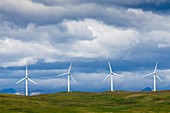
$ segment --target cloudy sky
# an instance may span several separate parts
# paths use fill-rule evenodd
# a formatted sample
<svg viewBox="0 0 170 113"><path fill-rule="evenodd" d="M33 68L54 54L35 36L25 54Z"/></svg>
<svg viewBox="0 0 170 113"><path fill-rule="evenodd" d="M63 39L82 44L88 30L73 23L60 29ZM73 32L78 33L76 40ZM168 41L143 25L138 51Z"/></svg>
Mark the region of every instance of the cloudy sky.
<svg viewBox="0 0 170 113"><path fill-rule="evenodd" d="M109 80L102 82L109 72L107 61L110 61L114 72L124 75L126 77L115 77L115 90L138 91L148 86L153 88L153 76L145 78L141 76L154 71L153 70L156 62L159 62L157 73L164 82L157 81L159 91L160 90L169 90L170 86L170 25L170 0L106 0L102 1L96 0L14 0L0 0L0 83L1 81L0 89L7 88L14 88L18 90L24 90L24 83L17 85L14 84L21 78L25 76L25 65L28 64L29 68L29 77L38 82L38 85L34 85L30 83L31 90L36 89L62 91L67 90L67 77L57 77L57 74L66 72L71 62L73 62L73 66L71 73L78 82L78 85L71 81L72 89L74 91L105 91L110 89L110 82Z"/></svg>

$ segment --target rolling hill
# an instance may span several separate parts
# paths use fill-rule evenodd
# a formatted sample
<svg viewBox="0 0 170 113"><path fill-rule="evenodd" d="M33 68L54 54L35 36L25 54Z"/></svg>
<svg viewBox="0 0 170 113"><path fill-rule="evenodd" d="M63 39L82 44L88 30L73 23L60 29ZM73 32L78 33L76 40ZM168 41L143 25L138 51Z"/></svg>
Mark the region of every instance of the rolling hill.
<svg viewBox="0 0 170 113"><path fill-rule="evenodd" d="M170 91L147 92L123 92L119 91L121 92L103 92L99 93L79 92L74 92L70 93L64 92L52 94L45 94L36 96L32 96L28 97L16 95L6 94L0 94L0 113L61 113L71 112L74 113L86 113L93 112L91 113L98 112L109 112L107 113L114 112L126 112L133 113L154 112L161 112L166 113L170 112Z"/></svg>

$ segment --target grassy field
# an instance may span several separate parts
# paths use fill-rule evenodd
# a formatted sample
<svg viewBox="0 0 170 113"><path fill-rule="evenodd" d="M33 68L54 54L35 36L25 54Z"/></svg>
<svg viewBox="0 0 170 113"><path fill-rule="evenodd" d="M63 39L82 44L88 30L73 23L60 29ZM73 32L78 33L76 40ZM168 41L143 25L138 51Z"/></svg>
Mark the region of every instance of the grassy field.
<svg viewBox="0 0 170 113"><path fill-rule="evenodd" d="M170 113L170 91L161 91L157 92L109 92L95 93L79 92L75 92L69 93L65 92L53 94L47 94L35 96L28 97L22 96L4 94L0 94L0 113L57 113L59 112L64 113L69 112L76 113L84 113L105 112L109 113L113 112L117 112L116 113L120 112L125 113L123 112L136 113L155 113L153 112L160 113L168 112Z"/></svg>

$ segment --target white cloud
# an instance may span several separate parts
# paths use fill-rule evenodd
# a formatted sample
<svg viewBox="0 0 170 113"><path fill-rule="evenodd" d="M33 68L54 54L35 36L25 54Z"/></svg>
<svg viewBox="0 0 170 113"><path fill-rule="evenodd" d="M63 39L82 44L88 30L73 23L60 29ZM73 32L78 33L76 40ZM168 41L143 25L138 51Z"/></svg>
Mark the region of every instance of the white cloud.
<svg viewBox="0 0 170 113"><path fill-rule="evenodd" d="M12 66L10 67L15 66L21 66L25 65L34 64L37 62L36 59L35 59L31 57L25 57L25 58L18 60L20 61L7 62L0 64L4 67L7 67Z"/></svg>
<svg viewBox="0 0 170 113"><path fill-rule="evenodd" d="M78 21L68 20L64 21L60 24L56 25L46 26L39 27L32 24L30 24L24 29L13 29L7 27L7 31L2 32L5 33L0 37L4 37L0 41L0 45L1 57L5 58L1 61L0 65L5 67L12 66L19 66L24 65L28 61L25 59L44 59L44 62L53 62L72 59L77 58L111 58L116 59L120 57L125 57L129 49L130 49L138 43L139 39L138 40L139 33L132 29L127 29L117 28L114 26L107 25L103 22L91 19L87 19ZM9 35L10 38L5 37L5 35ZM10 31L10 34L6 33Z"/></svg>
<svg viewBox="0 0 170 113"><path fill-rule="evenodd" d="M15 1L9 0L0 0L0 13L1 17L0 30L0 35L1 41L0 50L3 60L0 60L0 65L9 66L14 66L14 64L24 65L25 60L22 59L30 58L37 59L42 59L46 62L67 61L81 59L110 59L114 60L118 59L122 59L130 60L134 58L133 56L140 58L145 56L145 53L152 55L157 49L169 47L170 41L169 42L170 16L168 15L161 15L157 13L150 11L145 11L141 9L125 8L107 5L105 6L99 4L88 2L76 3L79 1L69 1L77 4L64 5L60 5L67 1L56 1L60 4L56 5L50 6L29 0L19 0ZM25 26L21 25L24 24Z"/></svg>
<svg viewBox="0 0 170 113"><path fill-rule="evenodd" d="M5 67L12 66L22 66L26 64L32 64L36 63L36 60L39 59L46 59L46 61L51 61L51 58L49 58L50 55L54 55L58 52L52 47L46 46L39 43L26 42L14 39L6 38L0 40L0 49L1 53L0 54L2 59L0 65Z"/></svg>
<svg viewBox="0 0 170 113"><path fill-rule="evenodd" d="M155 43L156 45L157 43L158 48L164 48L168 47L168 46L170 43L170 37L169 39L170 35L170 32L168 31L152 31L148 33L147 36L146 41Z"/></svg>
<svg viewBox="0 0 170 113"><path fill-rule="evenodd" d="M61 23L52 25L42 26L37 26L34 24L29 24L26 28L8 27L12 25L5 24L7 30L1 30L2 34L1 35L2 39L0 40L0 44L1 57L5 58L1 61L0 65L5 67L12 66L18 66L25 65L26 61L25 59L29 58L39 60L37 59L42 59L46 62L66 61L82 59L94 59L98 58L103 59L110 59L115 60L121 58L128 60L133 59L133 50L141 46L142 44L142 49L146 44L151 47L143 50L143 51L152 53L153 49L152 45L156 45L157 48L162 48L170 44L169 36L169 32L167 31L154 30L146 32L140 31L136 29L120 27L115 26L106 24L102 21L91 19L85 19L83 20L65 20ZM142 57L138 55L137 57ZM11 38L7 38L7 36ZM149 43L152 42L152 44Z"/></svg>
<svg viewBox="0 0 170 113"><path fill-rule="evenodd" d="M170 46L170 44L158 44L158 48L169 48Z"/></svg>
<svg viewBox="0 0 170 113"><path fill-rule="evenodd" d="M86 26L87 30L93 35L90 37L94 37L94 39L83 41L82 40L73 45L73 51L77 51L76 55L79 57L100 58L110 58L112 57L113 59L117 58L122 57L122 52L124 57L124 52L126 55L126 52L138 42L138 32L137 32L134 30L130 29L126 29L116 28L113 26L109 26L99 21L89 19L85 19L87 20L75 22L78 24L76 25L81 25ZM72 27L74 27L74 25L72 25L72 22L69 22ZM83 32L82 35L84 35ZM126 34L126 38L125 36Z"/></svg>

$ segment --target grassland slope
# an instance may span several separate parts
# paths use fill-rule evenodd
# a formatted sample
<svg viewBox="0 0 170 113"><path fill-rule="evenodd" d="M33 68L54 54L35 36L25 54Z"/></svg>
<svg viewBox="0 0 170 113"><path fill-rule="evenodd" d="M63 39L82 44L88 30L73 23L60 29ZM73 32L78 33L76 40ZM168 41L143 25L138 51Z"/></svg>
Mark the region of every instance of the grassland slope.
<svg viewBox="0 0 170 113"><path fill-rule="evenodd" d="M72 92L70 93L64 92L52 94L46 94L35 96L28 97L22 96L13 95L5 94L0 94L0 113L61 113L68 113L66 112L75 113L83 113L106 112L110 113L111 112L116 112L114 113L120 112L125 113L123 112L135 113L156 112L170 113L170 91L159 91L157 92L103 92L99 93L79 92Z"/></svg>

